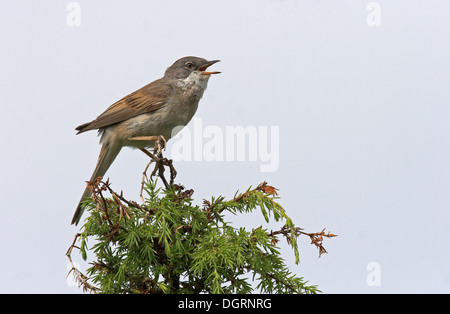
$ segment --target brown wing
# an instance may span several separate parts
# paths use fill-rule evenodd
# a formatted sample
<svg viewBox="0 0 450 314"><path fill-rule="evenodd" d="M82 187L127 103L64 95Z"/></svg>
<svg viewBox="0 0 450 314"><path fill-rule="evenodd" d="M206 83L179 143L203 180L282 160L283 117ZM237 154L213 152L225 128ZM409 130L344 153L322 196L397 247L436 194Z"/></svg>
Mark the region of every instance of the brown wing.
<svg viewBox="0 0 450 314"><path fill-rule="evenodd" d="M81 125L76 128L78 134L86 131L100 128L124 121L132 117L159 109L166 104L173 88L159 79L126 96L112 105L93 121Z"/></svg>

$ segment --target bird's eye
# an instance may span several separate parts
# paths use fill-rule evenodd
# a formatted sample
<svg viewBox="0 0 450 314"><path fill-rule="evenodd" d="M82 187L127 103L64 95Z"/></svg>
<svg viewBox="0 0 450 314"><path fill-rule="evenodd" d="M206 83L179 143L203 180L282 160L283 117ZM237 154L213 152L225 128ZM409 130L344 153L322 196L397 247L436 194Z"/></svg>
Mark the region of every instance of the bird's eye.
<svg viewBox="0 0 450 314"><path fill-rule="evenodd" d="M187 62L185 66L189 69L192 69L194 66L194 64L190 62Z"/></svg>

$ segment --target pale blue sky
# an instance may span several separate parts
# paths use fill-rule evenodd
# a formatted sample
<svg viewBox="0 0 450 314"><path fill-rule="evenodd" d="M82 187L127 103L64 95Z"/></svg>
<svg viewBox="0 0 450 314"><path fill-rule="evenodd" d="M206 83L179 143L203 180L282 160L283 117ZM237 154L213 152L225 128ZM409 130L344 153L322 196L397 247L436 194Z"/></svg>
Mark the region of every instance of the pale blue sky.
<svg viewBox="0 0 450 314"><path fill-rule="evenodd" d="M328 253L317 259L317 252L307 238L300 238L301 265L295 265L293 254L283 246L290 269L327 293L450 293L450 140L450 60L449 1L379 1L381 26L367 26L367 1L356 0L155 1L80 1L80 27L69 27L66 22L68 1L10 1L0 0L0 137L3 147L0 156L0 251L0 293L82 293L66 283L66 251L79 228L69 225L77 203L95 165L100 147L95 131L75 136L75 127L94 118L115 101L163 75L165 69L180 57L190 55L223 60L213 68L223 73L211 78L196 115L207 126L278 126L280 134L279 168L276 172L262 173L258 162L179 162L177 181L194 190L197 203L213 195L233 196L235 192L266 180L279 189L280 201L296 224L311 233L325 228L340 236L324 242ZM107 173L113 185L131 198L138 199L141 174L147 162L145 154L125 148ZM369 286L367 265L373 261L380 266L380 286ZM259 226L264 220L245 217L237 222L250 228Z"/></svg>

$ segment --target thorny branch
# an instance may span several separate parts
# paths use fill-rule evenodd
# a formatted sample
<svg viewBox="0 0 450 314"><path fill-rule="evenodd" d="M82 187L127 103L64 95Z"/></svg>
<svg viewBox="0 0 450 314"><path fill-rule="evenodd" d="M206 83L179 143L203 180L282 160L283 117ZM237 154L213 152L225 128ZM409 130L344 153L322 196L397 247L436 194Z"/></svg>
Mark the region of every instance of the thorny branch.
<svg viewBox="0 0 450 314"><path fill-rule="evenodd" d="M67 258L68 257L71 268L68 273L66 277L66 278L71 274L69 273L73 273L74 278L79 287L81 286L83 290L83 292L88 292L96 294L100 292L100 291L101 290L87 282L88 278L75 267L72 261L71 255L73 248L81 249L75 245L77 238L82 234L78 233L77 233L73 241L72 245L71 245L66 253Z"/></svg>
<svg viewBox="0 0 450 314"><path fill-rule="evenodd" d="M314 244L319 250L319 257L324 253L328 253L322 244L324 237L329 238L338 236L329 232L325 234L325 227L321 232L311 233L307 233L302 231L303 229L298 227L294 227L294 232L297 238L301 234L309 236L311 240L311 244ZM278 238L276 236L280 234L284 236L289 244L293 243L292 242L291 233L289 229L284 226L279 230L270 232L268 236L273 238L271 243L275 244L279 242Z"/></svg>

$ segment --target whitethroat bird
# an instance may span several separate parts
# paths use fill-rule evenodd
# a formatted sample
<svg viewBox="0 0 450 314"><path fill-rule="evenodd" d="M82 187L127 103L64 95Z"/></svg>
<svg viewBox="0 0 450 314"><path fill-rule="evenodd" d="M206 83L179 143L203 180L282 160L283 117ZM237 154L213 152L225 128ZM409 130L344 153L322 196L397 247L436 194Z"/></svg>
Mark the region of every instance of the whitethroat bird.
<svg viewBox="0 0 450 314"><path fill-rule="evenodd" d="M197 110L199 102L207 86L208 81L211 75L221 73L216 71L210 72L205 70L220 60L208 61L202 58L189 56L178 60L166 70L164 76L137 90L113 104L94 120L76 127L77 134L91 130L98 129L102 146L96 167L89 181L93 182L97 177L103 177L108 169L115 159L122 147L127 146L140 149L148 154L147 147L153 147L158 138L162 137L168 141L173 135L174 127L178 131L189 122ZM83 213L82 202L91 195L91 189L87 186L78 205L71 223L77 225Z"/></svg>

